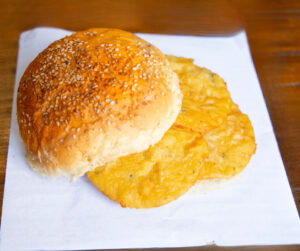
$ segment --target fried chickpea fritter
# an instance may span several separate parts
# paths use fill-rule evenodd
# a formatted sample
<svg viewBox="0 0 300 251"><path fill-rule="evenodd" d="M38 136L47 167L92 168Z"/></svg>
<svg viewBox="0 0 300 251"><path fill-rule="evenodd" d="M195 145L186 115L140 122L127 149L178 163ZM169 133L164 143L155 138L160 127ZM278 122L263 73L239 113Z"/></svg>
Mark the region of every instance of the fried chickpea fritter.
<svg viewBox="0 0 300 251"><path fill-rule="evenodd" d="M186 192L197 180L203 168L204 159L208 153L208 148L207 144L201 135L197 133L180 129L172 128L164 135L161 141L144 152L132 154L118 159L103 166L97 168L93 171L88 173L88 177L91 181L100 191L111 199L121 204L122 207L143 208L149 208L161 206L174 200Z"/></svg>
<svg viewBox="0 0 300 251"><path fill-rule="evenodd" d="M234 104L231 100L230 94L223 79L209 70L204 68L201 68L193 64L193 60L179 57L167 56L172 69L176 72L180 80L180 87L183 94L182 109L176 120L175 124L190 128L201 133L205 133L218 126L225 120L231 109Z"/></svg>
<svg viewBox="0 0 300 251"><path fill-rule="evenodd" d="M232 102L230 95L222 78L208 70L194 65L192 60L179 57L167 56L172 69L176 72L180 80L180 86L184 97L181 112L173 125L159 142L144 152L129 155L97 168L93 171L88 173L88 177L95 186L104 194L124 207L143 208L157 207L173 201L186 192L197 180L229 178L241 172L246 166L255 152L256 147L253 129L250 121L247 115L241 113L237 105Z"/></svg>
<svg viewBox="0 0 300 251"><path fill-rule="evenodd" d="M171 67L178 75L180 79L180 86L184 96L183 99L182 110L173 126L178 127L184 126L196 131L202 133L209 146L209 155L206 159L204 167L201 172L199 179L229 178L241 172L246 166L255 152L256 147L253 129L248 116L240 112L237 105L232 102L230 95L226 87L224 80L217 75L204 68L201 68L193 64L193 60L172 56L168 56Z"/></svg>
<svg viewBox="0 0 300 251"><path fill-rule="evenodd" d="M229 178L241 172L246 167L250 160L252 155L255 153L256 147L253 129L250 121L247 115L243 114L238 110L235 110L230 113L224 123L218 127L205 134L204 137L209 147L209 154L205 161L204 169L202 169L200 174L199 179Z"/></svg>

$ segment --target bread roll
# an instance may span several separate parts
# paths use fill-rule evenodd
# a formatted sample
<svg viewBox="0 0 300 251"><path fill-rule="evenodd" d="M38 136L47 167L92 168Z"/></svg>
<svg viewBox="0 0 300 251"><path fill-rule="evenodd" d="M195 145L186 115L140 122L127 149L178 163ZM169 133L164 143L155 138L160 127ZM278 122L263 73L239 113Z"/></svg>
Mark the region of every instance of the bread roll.
<svg viewBox="0 0 300 251"><path fill-rule="evenodd" d="M115 29L96 28L84 31L80 31L54 42L37 56L26 70L19 84L17 103L17 114L20 134L25 146L27 159L32 169L42 174L54 177L61 176L75 178L83 175L88 171L107 162L132 153L142 151L159 141L175 120L180 110L182 97L177 76L171 69L164 55L155 47L131 33Z"/></svg>

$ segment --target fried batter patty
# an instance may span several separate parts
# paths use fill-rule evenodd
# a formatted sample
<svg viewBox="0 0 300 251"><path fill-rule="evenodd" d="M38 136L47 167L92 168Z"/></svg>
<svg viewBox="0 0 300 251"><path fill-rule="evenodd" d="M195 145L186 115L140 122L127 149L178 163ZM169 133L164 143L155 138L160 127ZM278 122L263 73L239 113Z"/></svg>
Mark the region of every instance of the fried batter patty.
<svg viewBox="0 0 300 251"><path fill-rule="evenodd" d="M208 147L206 142L200 134L182 129L171 128L164 136L161 141L154 146L143 152L129 155L118 159L103 166L97 168L92 172L88 172L88 177L95 186L102 192L111 199L119 203L124 207L145 208L157 207L170 202L176 199L188 190L197 180L204 164L203 159L208 155Z"/></svg>
<svg viewBox="0 0 300 251"><path fill-rule="evenodd" d="M167 56L171 66L172 70L176 72L180 80L180 87L184 97L183 97L181 113L178 116L175 124L186 127L201 133L205 133L218 126L224 121L234 105L232 101L224 80L214 73L207 69L199 67L193 64L193 60L180 57L171 56Z"/></svg>
<svg viewBox="0 0 300 251"><path fill-rule="evenodd" d="M237 174L245 168L256 149L254 134L251 123L247 115L241 113L236 105L232 101L223 79L205 68L201 68L193 64L193 60L179 57L167 56L172 69L179 75L181 89L184 96L181 112L173 125L164 136L160 142L143 152L129 155L97 168L93 171L88 173L88 177L95 186L104 194L124 207L143 208L157 207L173 201L186 192L196 181L201 179L228 178Z"/></svg>
<svg viewBox="0 0 300 251"><path fill-rule="evenodd" d="M201 170L199 179L229 178L241 172L246 167L250 160L251 156L255 153L256 147L253 129L250 121L247 115L243 114L238 110L234 110L228 115L224 123L223 123L218 127L203 135L209 147L209 154L205 161L204 169Z"/></svg>

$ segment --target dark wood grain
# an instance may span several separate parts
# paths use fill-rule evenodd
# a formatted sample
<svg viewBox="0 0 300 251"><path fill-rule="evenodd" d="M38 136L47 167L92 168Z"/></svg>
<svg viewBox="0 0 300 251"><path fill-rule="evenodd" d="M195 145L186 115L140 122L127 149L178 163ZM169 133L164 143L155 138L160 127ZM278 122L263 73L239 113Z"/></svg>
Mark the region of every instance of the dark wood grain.
<svg viewBox="0 0 300 251"><path fill-rule="evenodd" d="M197 0L164 0L156 1L144 0L102 1L80 0L67 1L57 0L50 1L18 0L0 0L0 26L1 30L0 43L0 182L0 195L2 199L9 133L12 100L19 35L22 31L39 26L53 26L73 30L78 30L93 27L114 27L136 32L179 34L211 35L230 34L239 30L242 26L246 29L251 50L256 69L271 118L282 156L298 209L300 210L300 52L300 0L272 0L234 0L230 1L212 0L201 1ZM222 248L212 246L208 247L190 248L193 250L300 250L300 246L279 246L257 247Z"/></svg>
<svg viewBox="0 0 300 251"><path fill-rule="evenodd" d="M247 32L249 42L254 62L268 108L282 157L285 165L289 180L297 206L299 213L300 207L300 121L300 116L299 112L300 106L300 1L236 1L236 7L240 12L243 24Z"/></svg>

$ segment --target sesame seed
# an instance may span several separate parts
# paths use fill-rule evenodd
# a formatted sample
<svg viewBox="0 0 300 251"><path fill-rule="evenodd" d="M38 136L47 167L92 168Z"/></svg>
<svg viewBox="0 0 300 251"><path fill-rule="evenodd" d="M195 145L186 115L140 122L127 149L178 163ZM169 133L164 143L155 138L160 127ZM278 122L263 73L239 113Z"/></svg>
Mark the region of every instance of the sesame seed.
<svg viewBox="0 0 300 251"><path fill-rule="evenodd" d="M20 122L25 129L25 133L35 123L42 124L46 127L50 124L61 128L64 134L72 138L74 134L79 137L79 129L77 125L72 133L69 125L72 121L84 116L87 110L92 113L95 118L102 120L108 114L104 123L115 125L111 118L116 114L112 111L120 102L117 98L119 93L110 93L110 96L106 96L109 89L115 87L131 95L135 92L140 92L143 88L141 79L149 80L148 88L154 88L160 78L158 66L167 67L159 62L154 58L155 52L141 41L136 45L129 45L116 41L110 43L102 39L94 39L91 44L88 36L92 36L94 32L89 31L81 33L83 36L73 36L72 39L63 39L49 46L46 53L42 56L45 60L20 84L21 90L25 93L29 93L33 92L36 97L34 101L38 104L39 116L38 120L33 120L32 114L23 116ZM136 56L144 58L147 63L152 74L141 70L141 61L132 61L128 63L122 51L126 49L126 57L132 57ZM145 93L142 101L149 103L148 100L154 99L154 94L151 90L149 93ZM98 49L96 57L91 57L90 50ZM123 69L117 69L116 64L121 64ZM24 106L29 97L24 100L20 104ZM106 36L97 32L97 36ZM55 142L60 140L59 136ZM103 57L103 59L99 60L99 57ZM88 68L88 72L83 70Z"/></svg>
<svg viewBox="0 0 300 251"><path fill-rule="evenodd" d="M107 125L111 125L111 122L109 121L107 121Z"/></svg>

